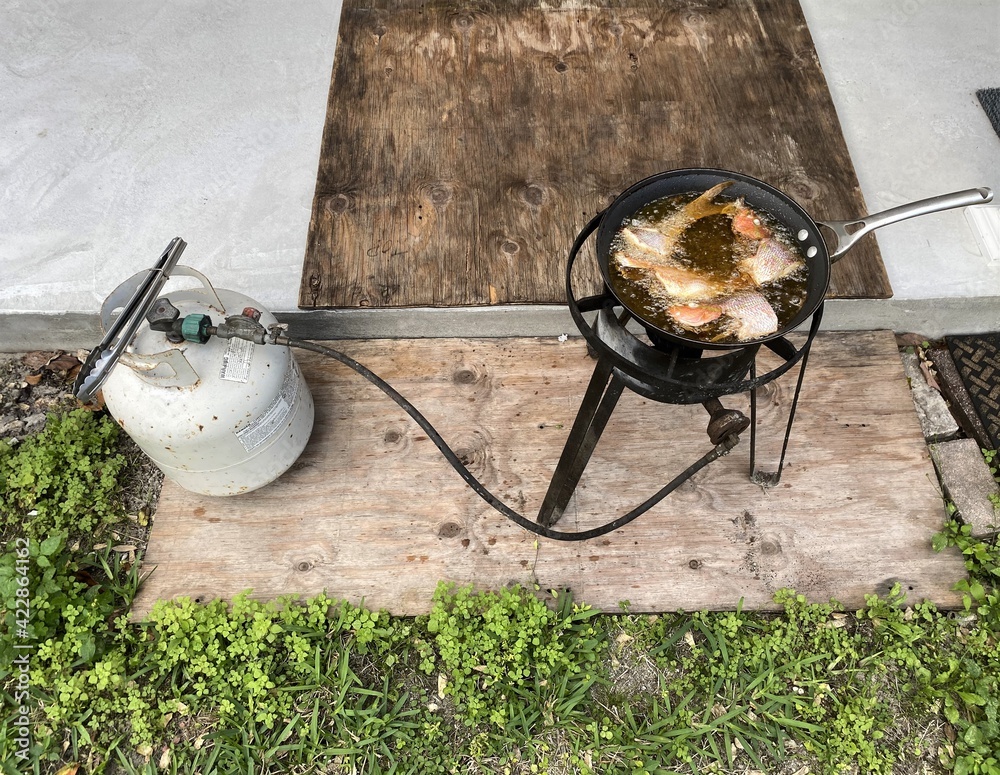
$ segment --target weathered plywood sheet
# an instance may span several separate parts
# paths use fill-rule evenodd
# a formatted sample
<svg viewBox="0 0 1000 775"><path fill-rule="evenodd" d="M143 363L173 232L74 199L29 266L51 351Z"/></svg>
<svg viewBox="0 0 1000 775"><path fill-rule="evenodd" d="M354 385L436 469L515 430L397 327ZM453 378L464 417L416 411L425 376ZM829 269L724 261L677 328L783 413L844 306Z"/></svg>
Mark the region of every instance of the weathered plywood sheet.
<svg viewBox="0 0 1000 775"><path fill-rule="evenodd" d="M563 271L571 243L584 224L632 183L663 170L701 166L721 167L754 175L789 193L817 218L855 218L866 210L813 43L797 0L637 0L633 2L412 2L344 0L299 302L305 308L342 307L450 306L565 302ZM833 268L833 297L889 297L892 292L875 242L869 238ZM596 290L599 274L595 263L581 282L581 293Z"/></svg>
<svg viewBox="0 0 1000 775"><path fill-rule="evenodd" d="M891 333L821 335L815 343L781 485L766 492L748 481L748 438L638 520L609 536L584 543L560 543L536 537L500 517L465 486L418 427L383 394L338 364L305 354L299 358L316 400L317 422L310 443L293 469L262 491L226 499L192 495L167 482L163 490L146 561L156 567L135 607L142 614L159 596L228 597L248 587L262 597L327 590L331 595L409 615L427 611L439 579L496 587L513 582L572 588L581 599L609 611L628 598L636 611L733 607L741 597L748 608L771 608L773 591L788 585L820 602L834 597L849 606L861 606L864 594L888 590L897 579L913 599L928 598L946 607L958 601L950 586L964 573L960 556L932 553L929 539L943 522L942 504ZM424 412L492 492L526 515L536 514L593 367L581 339L350 341L337 345L387 379ZM559 527L569 530L595 526L629 510L707 451L706 414L701 408L654 404L626 391ZM760 420L764 454L778 450L791 383L787 377L766 394Z"/></svg>

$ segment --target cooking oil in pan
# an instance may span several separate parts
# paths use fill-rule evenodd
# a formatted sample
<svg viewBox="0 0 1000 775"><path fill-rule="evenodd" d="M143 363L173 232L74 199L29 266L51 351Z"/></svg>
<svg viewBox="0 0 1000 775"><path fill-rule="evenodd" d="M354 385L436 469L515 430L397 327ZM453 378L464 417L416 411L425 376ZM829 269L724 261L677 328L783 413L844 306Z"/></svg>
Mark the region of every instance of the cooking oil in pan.
<svg viewBox="0 0 1000 775"><path fill-rule="evenodd" d="M646 322L666 332L707 343L734 343L751 340L784 329L801 309L806 300L808 275L806 259L784 226L765 213L752 212L770 244L765 252L763 242L734 232L733 214L714 214L688 222L677 213L700 194L696 193L661 198L648 203L626 219L612 240L609 277L616 296ZM754 311L731 310L718 314L718 310L727 308L727 300L737 295L760 294L759 306L769 306L777 322L768 328L741 327L734 316L753 315ZM653 240L655 247L666 252L666 256L652 250L636 252L635 245L623 236L625 229L646 234L660 229L666 240ZM759 262L768 256L772 250L786 262L779 278L771 279L768 270L757 271ZM630 250L641 267L623 265L615 256ZM699 314L704 309L705 317L718 316L707 322L699 322ZM664 265L672 282L662 282ZM748 330L756 332L748 337L740 335Z"/></svg>

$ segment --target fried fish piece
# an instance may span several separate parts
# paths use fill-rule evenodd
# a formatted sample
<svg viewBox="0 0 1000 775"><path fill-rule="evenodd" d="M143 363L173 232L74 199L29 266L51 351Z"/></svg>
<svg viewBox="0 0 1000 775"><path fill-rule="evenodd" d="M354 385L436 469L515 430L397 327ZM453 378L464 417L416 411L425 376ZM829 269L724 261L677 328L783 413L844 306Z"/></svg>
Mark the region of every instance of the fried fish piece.
<svg viewBox="0 0 1000 775"><path fill-rule="evenodd" d="M625 226L620 232L624 245L642 253L647 260L653 262L668 261L677 252L683 234L694 222L702 218L718 214L731 214L735 212L734 202L717 203L712 200L721 192L735 181L724 181L709 189L695 199L674 211L660 221L649 226Z"/></svg>
<svg viewBox="0 0 1000 775"><path fill-rule="evenodd" d="M720 304L704 304L691 303L689 304L673 305L667 309L667 314L679 325L687 329L697 329L718 319L723 314Z"/></svg>
<svg viewBox="0 0 1000 775"><path fill-rule="evenodd" d="M739 269L751 278L758 287L765 285L790 276L805 267L805 261L790 248L775 238L767 238L760 241L755 252L745 257L738 262Z"/></svg>
<svg viewBox="0 0 1000 775"><path fill-rule="evenodd" d="M778 320L775 311L763 295L755 291L747 291L724 299L719 305L723 314L729 318L726 323L725 335L731 335L739 341L751 341L778 332Z"/></svg>
<svg viewBox="0 0 1000 775"><path fill-rule="evenodd" d="M661 285L666 295L678 301L692 301L707 300L720 296L728 291L728 285L703 274L666 262L659 262L648 260L644 257L619 251L615 256L615 260L620 267L641 270L647 273Z"/></svg>

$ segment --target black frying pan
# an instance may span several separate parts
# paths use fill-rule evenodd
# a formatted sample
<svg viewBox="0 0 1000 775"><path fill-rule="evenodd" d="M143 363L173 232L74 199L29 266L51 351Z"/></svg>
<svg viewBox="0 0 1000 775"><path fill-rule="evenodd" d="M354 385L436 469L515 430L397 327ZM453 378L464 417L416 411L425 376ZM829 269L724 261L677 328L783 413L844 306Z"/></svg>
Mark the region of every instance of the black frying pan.
<svg viewBox="0 0 1000 775"><path fill-rule="evenodd" d="M602 214L597 230L597 256L606 287L631 314L659 336L682 346L703 349L729 349L743 347L783 336L806 321L822 303L828 288L832 264L844 255L863 235L876 228L916 216L948 209L991 202L993 195L989 188L971 189L922 200L858 219L838 222L816 222L789 196L759 180L744 174L724 170L704 168L666 171L638 182L622 193ZM801 309L785 326L774 333L756 340L729 343L711 342L666 331L644 319L642 312L614 293L610 274L611 242L623 222L648 203L664 197L688 193L701 193L724 181L734 181L715 201L733 200L741 196L752 210L764 213L785 226L797 241L806 257L808 273L807 296ZM827 227L836 237L832 252L819 227Z"/></svg>

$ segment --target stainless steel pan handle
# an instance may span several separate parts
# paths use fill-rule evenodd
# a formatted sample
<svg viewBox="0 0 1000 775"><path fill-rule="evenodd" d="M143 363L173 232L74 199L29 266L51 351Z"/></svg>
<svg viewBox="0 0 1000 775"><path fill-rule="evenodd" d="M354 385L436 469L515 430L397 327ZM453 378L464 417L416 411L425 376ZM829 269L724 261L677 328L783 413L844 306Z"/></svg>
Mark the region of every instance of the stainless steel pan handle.
<svg viewBox="0 0 1000 775"><path fill-rule="evenodd" d="M835 248L830 254L831 263L835 262L854 246L859 239L872 230L910 218L955 208L989 203L994 198L991 188L982 187L932 197L903 205L858 219L847 221L818 221L819 225L826 227L835 233L837 240Z"/></svg>

